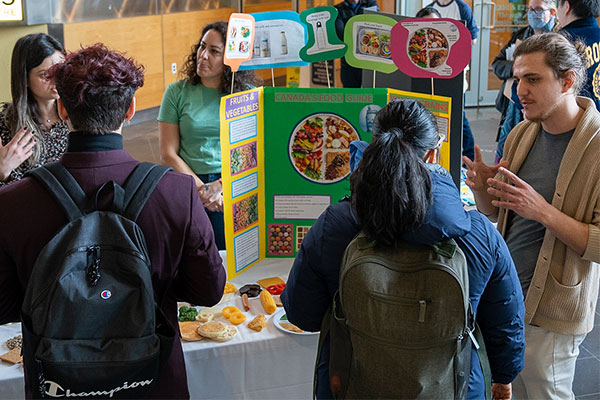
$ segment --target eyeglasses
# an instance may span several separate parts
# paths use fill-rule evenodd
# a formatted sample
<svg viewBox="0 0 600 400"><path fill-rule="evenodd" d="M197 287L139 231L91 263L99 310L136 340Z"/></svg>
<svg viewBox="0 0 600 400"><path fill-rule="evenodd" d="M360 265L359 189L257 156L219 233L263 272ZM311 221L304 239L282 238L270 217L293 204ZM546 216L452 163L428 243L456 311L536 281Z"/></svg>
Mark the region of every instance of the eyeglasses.
<svg viewBox="0 0 600 400"><path fill-rule="evenodd" d="M445 137L441 135L440 135L436 144L435 149L437 149L441 148L442 145L445 140Z"/></svg>

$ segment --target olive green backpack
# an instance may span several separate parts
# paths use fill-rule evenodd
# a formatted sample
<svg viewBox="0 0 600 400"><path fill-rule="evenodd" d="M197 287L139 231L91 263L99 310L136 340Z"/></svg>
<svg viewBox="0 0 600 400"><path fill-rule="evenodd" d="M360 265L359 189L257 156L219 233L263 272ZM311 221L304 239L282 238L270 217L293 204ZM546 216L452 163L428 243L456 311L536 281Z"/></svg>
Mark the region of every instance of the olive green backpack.
<svg viewBox="0 0 600 400"><path fill-rule="evenodd" d="M330 336L330 374L331 388L335 398L465 399L468 389L472 344L479 346L473 335L475 327L469 300L468 271L464 254L452 239L429 245L417 245L399 241L394 248L379 246L362 232L347 246L340 270L339 289L336 293L329 317L325 317L320 339L322 343L328 332Z"/></svg>

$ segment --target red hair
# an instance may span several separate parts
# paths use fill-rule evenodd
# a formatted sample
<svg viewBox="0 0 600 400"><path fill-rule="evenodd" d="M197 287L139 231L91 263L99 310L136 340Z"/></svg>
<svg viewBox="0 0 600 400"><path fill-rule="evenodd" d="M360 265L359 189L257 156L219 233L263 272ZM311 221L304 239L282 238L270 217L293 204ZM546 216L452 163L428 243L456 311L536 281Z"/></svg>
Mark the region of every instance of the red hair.
<svg viewBox="0 0 600 400"><path fill-rule="evenodd" d="M137 64L132 58L128 58L124 54L110 50L104 44L99 43L67 55L64 62L53 66L47 72L49 78L54 80L56 88L67 111L71 122L75 130L83 130L93 133L104 133L116 130L122 125L135 91L144 84L144 67Z"/></svg>

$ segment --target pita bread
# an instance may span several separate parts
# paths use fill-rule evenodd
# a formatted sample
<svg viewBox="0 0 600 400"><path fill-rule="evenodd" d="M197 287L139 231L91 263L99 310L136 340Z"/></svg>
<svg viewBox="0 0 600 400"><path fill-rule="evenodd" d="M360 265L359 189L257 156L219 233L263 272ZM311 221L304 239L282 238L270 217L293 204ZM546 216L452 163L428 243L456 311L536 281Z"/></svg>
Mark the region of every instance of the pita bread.
<svg viewBox="0 0 600 400"><path fill-rule="evenodd" d="M8 362L12 364L22 363L23 361L21 354L21 349L19 348L15 348L6 353L0 356L0 360L2 360Z"/></svg>
<svg viewBox="0 0 600 400"><path fill-rule="evenodd" d="M204 339L200 334L199 336L198 329L201 323L194 321L186 321L179 323L181 335L182 339L186 341L198 341Z"/></svg>
<svg viewBox="0 0 600 400"><path fill-rule="evenodd" d="M234 326L228 325L218 321L212 321L201 325L198 329L198 333L203 336L211 339L216 341L223 342L230 340L236 335L238 331Z"/></svg>

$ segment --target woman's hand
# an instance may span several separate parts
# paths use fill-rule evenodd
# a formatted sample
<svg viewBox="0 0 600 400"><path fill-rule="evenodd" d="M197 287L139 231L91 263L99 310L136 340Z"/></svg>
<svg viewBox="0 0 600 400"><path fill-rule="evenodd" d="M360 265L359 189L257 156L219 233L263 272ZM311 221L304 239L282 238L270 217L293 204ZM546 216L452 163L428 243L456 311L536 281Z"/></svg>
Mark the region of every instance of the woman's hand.
<svg viewBox="0 0 600 400"><path fill-rule="evenodd" d="M13 170L19 166L32 155L35 142L33 132L26 128L21 128L15 135L4 147L0 142L0 180L5 181Z"/></svg>
<svg viewBox="0 0 600 400"><path fill-rule="evenodd" d="M206 207L209 211L218 212L223 212L223 199L222 195L218 197L218 199L211 203Z"/></svg>
<svg viewBox="0 0 600 400"><path fill-rule="evenodd" d="M205 208L209 208L210 212L215 210L210 209L209 206L216 202L219 203L220 201L220 210L222 210L222 188L221 181L222 180L218 179L214 181L203 185L198 188L198 193L201 201Z"/></svg>

